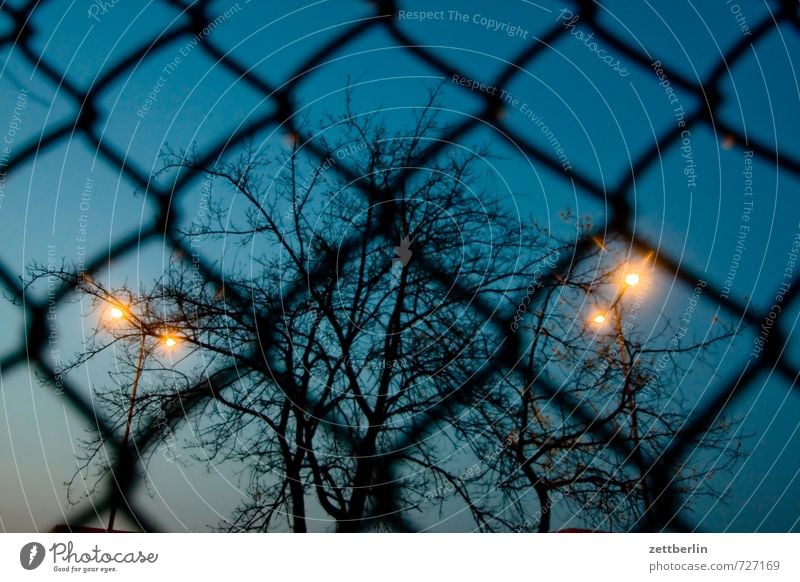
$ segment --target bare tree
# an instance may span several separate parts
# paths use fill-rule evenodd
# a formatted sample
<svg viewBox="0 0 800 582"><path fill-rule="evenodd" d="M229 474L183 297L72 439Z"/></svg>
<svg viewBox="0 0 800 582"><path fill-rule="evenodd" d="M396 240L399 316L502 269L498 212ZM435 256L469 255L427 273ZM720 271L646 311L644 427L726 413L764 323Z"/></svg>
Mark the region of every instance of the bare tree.
<svg viewBox="0 0 800 582"><path fill-rule="evenodd" d="M144 293L127 290L140 336L180 335L182 361L149 371L159 378L135 397L134 448L146 456L164 435L151 427L166 418L171 429L190 422L199 447L208 458L239 463L249 495L223 530L308 530L310 515L333 522L337 531L403 527L459 504L479 530L550 530L556 499L589 526L608 529L633 527L653 500L643 459L654 459L679 429L687 407L671 384L690 358L697 358L727 330L696 342L675 340L668 323L646 337L637 330L635 304L619 282L630 259L613 240L578 250L575 236L558 236L517 213L511 196L502 196L502 178L493 173L488 148L448 144L435 94L407 125L388 130L385 113L356 114L349 101L345 115L327 120L307 142L294 135L287 152L262 152L251 146L234 159L209 165L186 152L167 152L160 179L196 172L215 185L207 222L185 230L193 247L224 242L217 267L225 274L222 286L202 276L206 265L190 257L177 257L163 277ZM718 460L708 466L684 467L674 481L678 492L716 494L706 477L733 461L739 450L721 423L698 444ZM103 306L125 295L84 277L74 282ZM74 366L131 335L117 332L87 349ZM106 390L103 402L124 414L128 391ZM513 366L498 356L511 336L522 347ZM584 221L566 217L577 235L592 227ZM88 467L103 442L89 446ZM603 316L592 322L594 306L603 306ZM657 367L664 354L671 360L667 369ZM589 419L573 403L593 411Z"/></svg>

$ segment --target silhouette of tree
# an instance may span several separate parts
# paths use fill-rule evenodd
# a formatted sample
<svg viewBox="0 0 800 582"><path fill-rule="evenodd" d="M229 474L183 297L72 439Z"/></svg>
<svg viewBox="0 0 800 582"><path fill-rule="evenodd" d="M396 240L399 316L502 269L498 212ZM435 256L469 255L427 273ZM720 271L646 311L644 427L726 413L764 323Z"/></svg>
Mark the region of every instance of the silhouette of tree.
<svg viewBox="0 0 800 582"><path fill-rule="evenodd" d="M147 290L113 289L64 269L58 273L95 298L98 308L126 295L153 338L166 328L180 336L181 361L160 364L147 371L154 380L136 397L133 448L146 459L164 438L186 423L192 425L195 446L210 461L237 462L248 496L222 529L235 531L308 530L310 519L334 522L336 531L414 527L415 520L435 521L436 515L466 513L481 531L551 530L553 513L576 514L584 526L619 530L635 527L654 496L643 460L653 462L682 425L688 406L676 387L690 362L697 366L713 343L730 335L726 329L697 341L675 335L675 323L665 319L646 334L639 331L642 306L619 280L633 259L648 273L647 257L631 258L611 239L589 249L576 247L577 235L593 228L587 220L566 215L557 227L546 228L519 214L488 149L449 143L436 92L408 123L390 123L387 112L355 113L349 95L344 116L326 119L307 143L289 135L290 144L279 153L250 146L233 158L209 164L188 152L166 152L158 179L177 179L188 171L214 184L206 221L184 230L194 249L220 244L218 267L226 274L224 287L207 281L201 257L174 257L163 277ZM697 445L704 461L685 465L672 482L678 492L718 496L709 477L735 460L740 448L720 421ZM123 423L131 361L115 379L119 387L101 391L101 404L118 409ZM102 332L68 368L79 366L110 346L139 335ZM82 471L103 457L101 441L88 444ZM521 349L511 369L500 354L511 341ZM415 164L431 147L440 151L423 168ZM601 324L590 319L599 305L605 314ZM578 405L593 411L590 418L578 413ZM102 478L112 465L100 461Z"/></svg>

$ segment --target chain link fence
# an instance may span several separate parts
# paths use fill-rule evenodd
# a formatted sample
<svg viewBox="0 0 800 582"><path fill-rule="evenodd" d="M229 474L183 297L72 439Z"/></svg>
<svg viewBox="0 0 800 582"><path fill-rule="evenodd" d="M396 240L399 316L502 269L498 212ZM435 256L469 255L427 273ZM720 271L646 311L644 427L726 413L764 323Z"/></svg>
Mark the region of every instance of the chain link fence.
<svg viewBox="0 0 800 582"><path fill-rule="evenodd" d="M150 180L150 174L103 138L108 114L101 103L104 92L123 80L140 61L164 47L203 37L196 49L268 99L273 109L231 135L217 136L217 144L200 152L200 158L209 164L266 128L282 126L288 134L305 135L296 115L300 80L363 37L379 31L446 78L475 78L472 72L460 70L427 46L420 45L407 34L397 17L403 3L384 0L370 2L374 16L354 21L294 68L282 83L273 84L236 59L204 31L219 15L206 0L185 5L177 0L164 3L184 19L154 33L94 80L85 91L34 45L36 14L47 2L34 1L2 6L3 16L13 22L0 37L1 48L12 49L79 108L74 119L45 126L35 140L17 144L4 162L7 177L60 143L80 139L90 144L100 162L125 176L159 206L155 217L135 231L111 241L103 252L86 258L84 266L88 273L98 273L111 262L128 257L149 241L163 243L191 258L195 252L177 232L179 201L196 176L184 175L168 192ZM642 255L652 253L658 269L691 287L705 278L702 266L689 264L681 257L641 236L634 225L633 189L636 179L658 163L665 153L681 146L682 136L703 126L733 143L745 145L756 157L795 177L800 176L800 160L782 151L775 143L760 142L715 115L728 98L723 87L728 70L751 53L751 47L779 28L786 36L800 34L797 2L779 2L728 50L701 83L666 65L653 66L660 58L619 38L598 18L603 6L589 1L566 5L585 28L634 67L657 73L683 94L695 96L698 107L685 111L684 123L665 132L646 150L633 153L633 164L617 183L602 183L563 163L563 159L529 139L526 131L507 120L499 97L462 88L483 103L474 116L467 118L413 165L423 167L450 141L457 142L486 121L537 164L551 169L582 198L593 198L606 208L606 220L578 242L578 249L593 244L594 233L614 234ZM716 311L757 330L766 320L776 323L755 356L744 362L726 386L689 420L670 448L658 460L636 457L636 451L626 451L650 477L656 499L641 526L644 530L690 530L694 528L681 512L681 500L671 491L670 475L690 451L689 444L703 434L726 406L758 387L757 376L766 371L779 375L793 391L799 371L782 356L789 339L782 316L755 309L750 302L729 296L726 289L710 282L703 297L716 299ZM102 418L84 390L61 377L49 354L48 313L73 292L69 286L61 286L45 300L27 292L15 267L5 260L0 263L0 286L24 313L25 331L13 348L0 355L0 372L6 376L20 367L44 376L63 393L74 413L93 426L113 445L119 446L118 419ZM533 71L550 48L571 31L556 20L546 33L522 42L519 53L490 84L506 87L523 71ZM73 529L111 506L115 492L108 490L66 526ZM142 484L133 465L114 470L125 493ZM146 532L158 529L132 501L125 510ZM198 263L205 279L223 284L223 274L204 256ZM800 276L796 275L783 296L783 313L789 312L800 289ZM511 369L518 358L519 342L511 338L500 357ZM448 274L438 272L433 265L423 265L434 279L451 281ZM113 3L95 3L89 7L99 15L113 8ZM392 516L392 495L388 489L381 513ZM436 422L436 408L417 427L424 431L425 422ZM578 403L571 403L589 420L593 414ZM491 313L492 306L477 302L475 309ZM556 386L544 386L557 401L560 397ZM147 446L148 434L137 436L139 446ZM364 195L379 203L378 193L365 191ZM397 521L390 526L407 530L409 525ZM347 171L342 164L333 171ZM16 81L6 75L3 82ZM603 433L603 426L591 429Z"/></svg>

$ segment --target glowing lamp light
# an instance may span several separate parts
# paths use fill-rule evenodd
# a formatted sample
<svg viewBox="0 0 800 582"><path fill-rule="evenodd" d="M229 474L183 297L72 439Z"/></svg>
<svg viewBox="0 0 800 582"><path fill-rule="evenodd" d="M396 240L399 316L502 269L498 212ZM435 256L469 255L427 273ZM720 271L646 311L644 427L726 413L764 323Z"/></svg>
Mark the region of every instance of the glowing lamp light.
<svg viewBox="0 0 800 582"><path fill-rule="evenodd" d="M125 314L125 313L121 308L117 307L113 307L109 310L109 314L112 319L118 320L124 318Z"/></svg>
<svg viewBox="0 0 800 582"><path fill-rule="evenodd" d="M625 278L625 283L629 286L634 286L638 284L640 280L640 277L638 273L629 273Z"/></svg>
<svg viewBox="0 0 800 582"><path fill-rule="evenodd" d="M174 337L170 336L166 336L163 341L166 347L171 348L177 345L177 341Z"/></svg>
<svg viewBox="0 0 800 582"><path fill-rule="evenodd" d="M601 313L597 313L592 319L592 321L596 324L603 324L606 320L606 316Z"/></svg>

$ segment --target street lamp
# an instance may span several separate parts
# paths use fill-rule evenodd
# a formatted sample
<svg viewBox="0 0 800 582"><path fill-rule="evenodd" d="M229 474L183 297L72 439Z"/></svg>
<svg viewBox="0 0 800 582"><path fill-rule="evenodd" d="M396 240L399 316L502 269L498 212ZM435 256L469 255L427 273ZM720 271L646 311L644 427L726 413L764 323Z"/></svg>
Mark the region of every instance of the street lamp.
<svg viewBox="0 0 800 582"><path fill-rule="evenodd" d="M639 273L635 271L628 271L622 279L624 284L615 297L609 308L613 310L616 308L625 292L629 287L633 287L639 284L641 280L641 277ZM601 325L605 323L608 318L605 312L600 311L591 316L591 320L594 324Z"/></svg>
<svg viewBox="0 0 800 582"><path fill-rule="evenodd" d="M626 275L625 280L625 284L629 286L633 286L637 285L640 281L640 274L633 272L635 273L630 273Z"/></svg>
<svg viewBox="0 0 800 582"><path fill-rule="evenodd" d="M142 370L147 353L146 344L147 335L152 335L144 324L132 315L129 310L124 309L114 304L108 311L109 316L114 320L126 320L140 332L140 343L131 390L124 435L120 447L121 455L126 455L131 431L135 402ZM118 496L112 500L107 531L112 533L118 508L118 503L123 494L117 482L118 490ZM179 344L174 334L165 334L160 338L165 346L170 349Z"/></svg>

